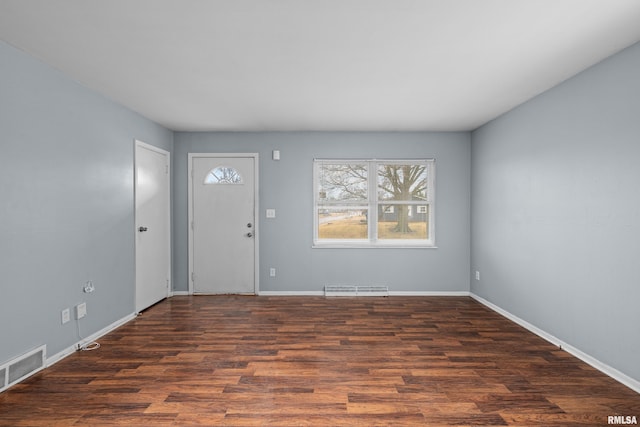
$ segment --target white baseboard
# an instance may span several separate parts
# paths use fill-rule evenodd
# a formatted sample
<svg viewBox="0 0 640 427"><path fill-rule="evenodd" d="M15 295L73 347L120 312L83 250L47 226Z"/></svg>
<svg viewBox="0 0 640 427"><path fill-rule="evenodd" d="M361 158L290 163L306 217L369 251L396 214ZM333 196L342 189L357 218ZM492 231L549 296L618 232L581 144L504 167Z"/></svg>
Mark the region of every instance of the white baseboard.
<svg viewBox="0 0 640 427"><path fill-rule="evenodd" d="M173 291L170 293L170 297L173 296L186 296L190 295L189 291Z"/></svg>
<svg viewBox="0 0 640 427"><path fill-rule="evenodd" d="M120 319L97 332L86 338L63 350L52 356L47 358L45 364L48 367L56 363L66 357L72 354L84 345L95 341L101 337L123 325L136 317L133 313Z"/></svg>
<svg viewBox="0 0 640 427"><path fill-rule="evenodd" d="M470 291L390 291L388 296L414 296L435 297L452 296L457 297L470 295Z"/></svg>
<svg viewBox="0 0 640 427"><path fill-rule="evenodd" d="M572 346L554 336L505 310L483 298L473 293L469 293L471 297L482 304L549 342L561 348L581 360L614 379L640 394L640 381L634 379Z"/></svg>
<svg viewBox="0 0 640 427"><path fill-rule="evenodd" d="M467 291L389 291L389 296L469 296L471 292ZM323 296L325 295L324 291L260 291L257 295L264 296Z"/></svg>
<svg viewBox="0 0 640 427"><path fill-rule="evenodd" d="M260 296L324 296L324 291L259 291L258 294Z"/></svg>

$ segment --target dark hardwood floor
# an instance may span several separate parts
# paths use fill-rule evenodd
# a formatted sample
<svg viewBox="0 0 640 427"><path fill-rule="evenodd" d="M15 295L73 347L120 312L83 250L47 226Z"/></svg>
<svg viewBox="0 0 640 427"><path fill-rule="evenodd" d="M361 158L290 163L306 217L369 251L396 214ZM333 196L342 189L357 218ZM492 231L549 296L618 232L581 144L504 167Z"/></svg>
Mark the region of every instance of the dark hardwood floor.
<svg viewBox="0 0 640 427"><path fill-rule="evenodd" d="M175 297L150 308L139 317L99 340L102 348L74 354L0 395L0 426L91 426L114 425L138 426L241 425L311 426L438 425L480 426L484 425L551 426L607 425L608 415L640 416L640 395L467 297L414 297L358 298L201 296Z"/></svg>

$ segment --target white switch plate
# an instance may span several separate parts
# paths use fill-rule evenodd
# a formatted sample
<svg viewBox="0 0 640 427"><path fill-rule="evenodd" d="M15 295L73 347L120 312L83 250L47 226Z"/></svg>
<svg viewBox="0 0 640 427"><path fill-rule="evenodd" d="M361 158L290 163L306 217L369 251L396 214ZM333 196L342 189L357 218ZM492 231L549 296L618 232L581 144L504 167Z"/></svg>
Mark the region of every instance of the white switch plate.
<svg viewBox="0 0 640 427"><path fill-rule="evenodd" d="M80 319L86 316L87 314L87 312L86 303L81 303L76 306L76 314L77 319Z"/></svg>
<svg viewBox="0 0 640 427"><path fill-rule="evenodd" d="M61 315L62 324L65 324L69 322L70 320L70 312L69 308L65 308L67 309L62 310Z"/></svg>
<svg viewBox="0 0 640 427"><path fill-rule="evenodd" d="M278 150L273 150L272 156L273 158L273 160L280 160L280 151Z"/></svg>
<svg viewBox="0 0 640 427"><path fill-rule="evenodd" d="M475 279L479 281L480 279L480 273L479 271L475 271Z"/></svg>
<svg viewBox="0 0 640 427"><path fill-rule="evenodd" d="M274 209L266 209L266 218L275 218L276 216L276 210Z"/></svg>
<svg viewBox="0 0 640 427"><path fill-rule="evenodd" d="M272 267L271 269L270 267L270 277L275 277L276 275L276 269Z"/></svg>

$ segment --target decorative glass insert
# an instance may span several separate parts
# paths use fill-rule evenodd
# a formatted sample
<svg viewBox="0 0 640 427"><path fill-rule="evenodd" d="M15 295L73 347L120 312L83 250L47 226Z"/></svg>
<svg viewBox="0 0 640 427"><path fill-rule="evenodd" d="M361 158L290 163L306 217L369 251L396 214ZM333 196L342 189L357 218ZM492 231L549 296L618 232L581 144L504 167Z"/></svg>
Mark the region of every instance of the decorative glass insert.
<svg viewBox="0 0 640 427"><path fill-rule="evenodd" d="M205 177L204 184L243 184L243 179L241 175L235 168L226 166L219 166L209 172Z"/></svg>

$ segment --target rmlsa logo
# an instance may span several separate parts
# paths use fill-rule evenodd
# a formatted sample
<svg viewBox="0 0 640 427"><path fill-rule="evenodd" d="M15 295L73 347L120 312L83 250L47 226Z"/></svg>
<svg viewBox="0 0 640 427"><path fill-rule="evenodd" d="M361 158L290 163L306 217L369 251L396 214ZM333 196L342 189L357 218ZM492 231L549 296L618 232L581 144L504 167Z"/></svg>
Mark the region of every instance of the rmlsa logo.
<svg viewBox="0 0 640 427"><path fill-rule="evenodd" d="M637 425L637 420L636 416L608 416L608 424L621 425Z"/></svg>

